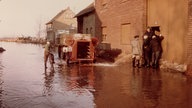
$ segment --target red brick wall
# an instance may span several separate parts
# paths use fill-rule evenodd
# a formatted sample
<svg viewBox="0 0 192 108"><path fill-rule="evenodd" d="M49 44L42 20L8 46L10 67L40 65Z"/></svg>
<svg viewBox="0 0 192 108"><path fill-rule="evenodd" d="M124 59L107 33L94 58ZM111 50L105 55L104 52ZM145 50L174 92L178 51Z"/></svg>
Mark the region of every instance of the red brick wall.
<svg viewBox="0 0 192 108"><path fill-rule="evenodd" d="M108 0L107 4L103 5L102 5L101 1L103 0L97 0L95 1L96 13L97 13L103 27L107 27L106 31L107 33L107 41L111 43L111 47L114 48L119 48L125 51L125 50L129 52L130 52L130 45L126 44L121 44L121 24L130 23L131 25L131 36L137 35L137 34L141 36L143 33L146 26L146 0ZM126 40L129 41L131 40ZM123 1L125 2L122 2Z"/></svg>
<svg viewBox="0 0 192 108"><path fill-rule="evenodd" d="M131 35L133 36L137 34L142 35L148 22L147 15L148 4L148 0L108 0L108 3L104 5L100 4L102 0L95 0L95 2L96 12L101 23L101 28L102 26L107 27L106 33L107 32L108 41L111 43L112 48L119 48L125 50L130 50L130 45L122 45L120 41L121 35L121 24L126 23L130 23L131 25ZM177 60L179 61L183 61L180 63L187 63L189 72L190 73L192 74L192 0L187 0L183 1L182 6L186 4L187 9L185 10L188 11L188 18L185 19L184 22L186 21L186 26L187 26L185 30L187 29L185 36L182 35L182 43L181 44L183 50L179 53L182 53L184 57L180 56L177 58L186 58L183 60ZM169 60L171 58L169 57L165 59ZM186 38L183 42L183 38ZM167 44L170 41L166 41ZM168 19L169 23L171 22ZM172 53L171 51L168 53ZM172 38L168 39L171 40L171 39Z"/></svg>
<svg viewBox="0 0 192 108"><path fill-rule="evenodd" d="M192 76L192 0L188 0L189 4L188 2L189 6L188 4L188 33L186 37L186 43L185 41L186 45L185 54L186 54L185 59L186 57L185 61L186 59L188 66L188 74L191 74Z"/></svg>

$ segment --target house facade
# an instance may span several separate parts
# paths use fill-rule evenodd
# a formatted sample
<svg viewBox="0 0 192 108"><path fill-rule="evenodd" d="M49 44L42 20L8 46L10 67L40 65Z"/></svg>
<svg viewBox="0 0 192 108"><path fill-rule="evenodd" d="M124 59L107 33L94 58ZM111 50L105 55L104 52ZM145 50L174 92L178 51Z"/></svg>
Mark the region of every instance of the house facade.
<svg viewBox="0 0 192 108"><path fill-rule="evenodd" d="M96 4L92 3L84 9L80 11L80 12L75 15L76 18L77 16L77 24L78 26L77 31L78 33L87 34L91 34L92 37L95 37L99 39L100 41L101 39L101 32L100 32L101 30L99 29L101 25L101 24L96 13L95 12L95 5Z"/></svg>
<svg viewBox="0 0 192 108"><path fill-rule="evenodd" d="M145 23L146 17L146 11L143 10L147 8L144 7L144 1L142 0L131 0L133 1L127 0L95 0L95 4L96 12L98 15L99 19L101 22L101 27L102 37L104 41L111 44L111 48L116 48L123 49L121 50L125 53L131 53L131 49L130 42L134 35L142 35L143 32L146 26L146 21Z"/></svg>
<svg viewBox="0 0 192 108"><path fill-rule="evenodd" d="M140 35L140 39L148 26L153 27L157 27L160 31L164 38L162 42L163 48L163 54L162 59L173 63L184 64L188 64L188 70L191 70L192 52L192 0L179 0L181 1L175 0L136 0L95 0L95 6L96 12L101 22L101 27L100 25L102 35L111 45L112 48L118 48L122 49L124 53L131 53L131 49L130 42L134 35Z"/></svg>
<svg viewBox="0 0 192 108"><path fill-rule="evenodd" d="M55 44L57 44L60 39L59 39L60 34L68 34L77 33L77 20L78 19L74 18L75 14L69 7L67 9L63 10L60 12L52 19L47 23L46 24L47 35L46 39L49 41L50 41Z"/></svg>

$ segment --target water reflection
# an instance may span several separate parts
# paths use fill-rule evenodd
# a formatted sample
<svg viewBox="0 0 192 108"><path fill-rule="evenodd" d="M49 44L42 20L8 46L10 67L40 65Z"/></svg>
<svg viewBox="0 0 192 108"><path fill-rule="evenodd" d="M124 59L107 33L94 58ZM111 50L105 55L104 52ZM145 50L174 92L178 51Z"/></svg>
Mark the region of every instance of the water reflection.
<svg viewBox="0 0 192 108"><path fill-rule="evenodd" d="M167 72L163 70L159 70L140 68L132 68L130 64L120 65L122 66L107 64L95 64L91 66L80 66L77 64L67 66L64 61L60 60L55 55L55 62L53 71L50 67L44 70L43 57L43 50L42 46L26 44L3 43L6 52L0 54L0 107L11 108L29 108L33 107L38 108L183 108L190 108L192 105L192 80L181 74Z"/></svg>
<svg viewBox="0 0 192 108"><path fill-rule="evenodd" d="M187 79L187 83L189 84L187 91L188 94L189 92L187 99L187 103L189 103L188 106L192 106L192 91L191 93L192 89L192 77L191 77Z"/></svg>
<svg viewBox="0 0 192 108"><path fill-rule="evenodd" d="M53 80L55 72L53 66L50 70L49 72L46 68L45 71L44 76L45 74L44 80L44 84L43 95L51 95L53 91L52 92L53 86L53 82L54 78Z"/></svg>
<svg viewBox="0 0 192 108"><path fill-rule="evenodd" d="M75 103L71 106L77 107L78 106L84 108L88 107L89 108L94 108L95 104L94 103L94 97L92 93L94 90L92 85L94 81L93 70L94 67L90 66L91 67L81 67L76 64L68 66L65 64L63 64L59 63L58 67L55 68L56 73L55 74L55 79L57 80L55 83L58 81L60 85L56 85L61 87L60 91L58 92L65 96L71 101ZM69 108L74 108L72 107L67 107ZM64 106L66 107L68 106Z"/></svg>
<svg viewBox="0 0 192 108"><path fill-rule="evenodd" d="M93 69L95 68L92 66L88 66L84 67L84 66L73 65L69 67L64 67L69 69L64 69L69 71L64 71L67 72L67 89L70 91L75 91L82 92L86 89L87 90L94 91L94 78L95 80L94 71Z"/></svg>
<svg viewBox="0 0 192 108"><path fill-rule="evenodd" d="M145 102L144 106L146 107L150 107L151 108L151 107L155 108L158 107L160 99L162 93L161 92L162 81L161 80L161 75L159 71L154 69L150 70L152 69L147 69L147 71L145 71L142 75L142 88L144 99L144 104Z"/></svg>
<svg viewBox="0 0 192 108"><path fill-rule="evenodd" d="M2 58L0 53L0 106L4 105L3 104L3 100L2 98L3 92L3 78L2 80L3 72Z"/></svg>

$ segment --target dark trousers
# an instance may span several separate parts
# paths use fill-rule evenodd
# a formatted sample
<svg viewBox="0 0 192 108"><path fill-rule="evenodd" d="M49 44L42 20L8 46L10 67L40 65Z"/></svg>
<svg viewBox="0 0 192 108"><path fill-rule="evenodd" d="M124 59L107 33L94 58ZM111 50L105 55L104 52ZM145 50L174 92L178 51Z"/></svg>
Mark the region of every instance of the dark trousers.
<svg viewBox="0 0 192 108"><path fill-rule="evenodd" d="M135 67L137 66L137 67L140 67L140 57L138 57L138 55L132 58L132 66ZM138 58L137 57L138 57Z"/></svg>
<svg viewBox="0 0 192 108"><path fill-rule="evenodd" d="M150 65L150 63L151 59L149 58L151 58L150 53L151 55L150 50L144 50L143 53L143 64L141 65L149 67Z"/></svg>
<svg viewBox="0 0 192 108"><path fill-rule="evenodd" d="M52 66L54 62L54 55L53 54L48 52L49 51L45 51L44 54L44 64L45 68L47 68L47 64L48 58L50 63Z"/></svg>
<svg viewBox="0 0 192 108"><path fill-rule="evenodd" d="M159 65L160 51L154 51L156 52L152 52L152 66L155 68L157 68Z"/></svg>

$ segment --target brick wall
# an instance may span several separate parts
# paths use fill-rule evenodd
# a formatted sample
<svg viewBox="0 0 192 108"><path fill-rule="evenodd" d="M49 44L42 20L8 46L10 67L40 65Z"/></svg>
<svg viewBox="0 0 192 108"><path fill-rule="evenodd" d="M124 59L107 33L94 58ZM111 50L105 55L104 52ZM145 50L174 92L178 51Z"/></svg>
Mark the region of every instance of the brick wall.
<svg viewBox="0 0 192 108"><path fill-rule="evenodd" d="M186 37L186 43L185 41L186 45L185 54L186 54L185 59L187 61L188 67L188 74L191 74L192 76L192 0L188 0L188 33Z"/></svg>
<svg viewBox="0 0 192 108"><path fill-rule="evenodd" d="M121 24L128 23L132 24L131 25L131 36L133 36L137 34L141 36L143 33L148 23L148 17L147 19L148 11L148 4L149 0L108 0L107 4L102 4L101 1L103 0L96 0L95 2L96 12L101 23L101 27L106 27L107 29L106 30L109 43L111 43L111 47L114 48L119 48L123 50L127 50L131 51L130 45L122 45L121 42ZM172 17L168 17L168 19L164 19L167 21L168 26L164 27L165 35L168 31L167 35L171 33L171 29L172 31L172 35L166 37L165 41L166 47L165 51L167 51L167 53L163 52L166 54L167 58L164 59L171 61L169 62L175 61L179 63L187 63L190 71L188 72L192 74L192 20L192 0L183 0L185 1L180 1L181 4L177 4L178 7L174 7L173 5L167 9L169 15L173 15ZM186 32L178 34L178 27L183 27L182 29ZM178 3L177 0L169 0L171 1L165 3ZM182 7L182 17L179 16L181 11L180 7L181 9ZM174 43L179 40L179 44ZM174 40L175 39L176 40L171 43L170 41ZM174 11L178 12L176 15ZM172 52L177 52L177 54L176 54ZM187 14L186 12L188 12L188 16ZM171 55L175 55L175 57L173 56ZM174 37L177 36L177 38ZM177 21L179 20L180 22Z"/></svg>
<svg viewBox="0 0 192 108"><path fill-rule="evenodd" d="M106 31L107 33L107 41L111 43L111 47L114 48L119 48L123 50L127 50L127 52L130 52L130 48L131 48L129 44L121 44L121 25L123 24L130 23L131 25L131 32L130 36L132 37L137 34L141 36L143 33L144 29L146 26L146 0L110 0L106 3L108 4L102 4L102 0L97 0L95 1L96 13L98 14L98 18L99 18L102 24L101 27L107 27ZM129 41L131 40L126 40Z"/></svg>

